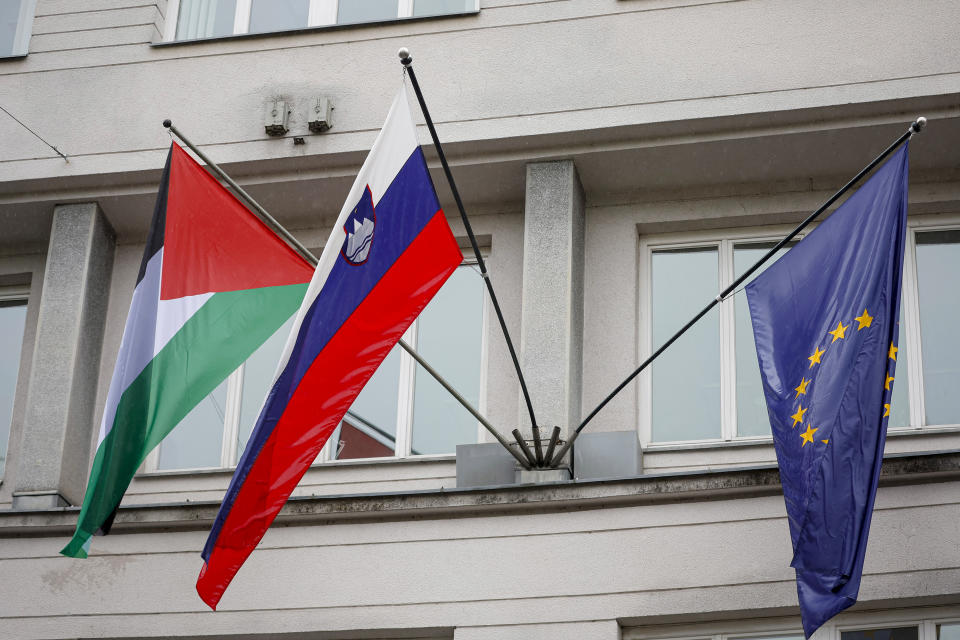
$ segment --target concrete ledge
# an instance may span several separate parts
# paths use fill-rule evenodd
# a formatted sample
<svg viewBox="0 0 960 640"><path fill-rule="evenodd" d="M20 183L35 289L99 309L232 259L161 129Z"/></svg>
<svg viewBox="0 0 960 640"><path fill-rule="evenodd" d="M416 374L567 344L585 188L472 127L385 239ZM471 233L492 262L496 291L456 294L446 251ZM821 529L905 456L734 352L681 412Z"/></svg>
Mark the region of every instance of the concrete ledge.
<svg viewBox="0 0 960 640"><path fill-rule="evenodd" d="M694 502L775 495L780 493L779 473L775 464L746 468L649 475L631 478L389 493L290 498L275 521L283 527L350 522L453 518L486 515L557 512L663 503ZM112 527L112 534L168 530L208 530L219 508L219 501L122 506ZM880 481L881 487L960 480L960 450L890 456L885 458ZM75 528L79 507L64 507L37 511L0 511L0 538L58 536L71 533Z"/></svg>

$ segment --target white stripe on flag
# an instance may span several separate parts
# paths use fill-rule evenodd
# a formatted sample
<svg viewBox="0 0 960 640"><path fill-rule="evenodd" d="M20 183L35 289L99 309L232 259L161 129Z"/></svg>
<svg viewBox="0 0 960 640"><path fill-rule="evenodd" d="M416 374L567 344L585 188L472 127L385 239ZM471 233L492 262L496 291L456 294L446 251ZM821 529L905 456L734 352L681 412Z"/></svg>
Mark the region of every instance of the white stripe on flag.
<svg viewBox="0 0 960 640"><path fill-rule="evenodd" d="M102 420L98 440L98 446L106 437L112 428L118 403L123 393L129 385L144 369L154 356L153 346L156 328L156 319L161 277L163 252L161 248L147 263L143 279L135 288L127 317Z"/></svg>

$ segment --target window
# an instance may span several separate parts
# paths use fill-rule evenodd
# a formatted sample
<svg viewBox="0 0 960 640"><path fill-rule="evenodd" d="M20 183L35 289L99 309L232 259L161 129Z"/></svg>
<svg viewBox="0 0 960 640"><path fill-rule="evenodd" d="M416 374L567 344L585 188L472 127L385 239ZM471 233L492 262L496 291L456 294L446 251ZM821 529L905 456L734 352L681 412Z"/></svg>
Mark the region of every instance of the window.
<svg viewBox="0 0 960 640"><path fill-rule="evenodd" d="M907 626L903 627L861 630L841 631L840 636L841 640L919 640L919 630L917 626Z"/></svg>
<svg viewBox="0 0 960 640"><path fill-rule="evenodd" d="M475 420L398 346L391 351L360 394L318 458L318 463L332 460L454 453L456 444L478 442L479 426ZM242 366L192 410L149 457L145 468L152 471L235 467L255 424L263 402L272 383L278 361L293 322L292 318L258 349ZM403 337L474 405L482 407L482 359L484 351L484 292L481 277L471 265L458 268Z"/></svg>
<svg viewBox="0 0 960 640"><path fill-rule="evenodd" d="M750 317L745 294L741 290L731 299L717 306L658 358L641 379L641 426L644 443L683 443L769 438L770 430L760 379ZM921 218L910 219L905 260L896 377L889 427L896 430L960 425L960 396L950 390L960 387L960 337L955 330L953 318L960 314L960 290L954 284L960 269L960 227L931 226ZM754 263L782 237L733 232L719 239L700 234L682 234L642 239L641 283L641 357L651 353L732 281Z"/></svg>
<svg viewBox="0 0 960 640"><path fill-rule="evenodd" d="M447 15L479 11L478 0L181 0L171 4L168 20L167 40L187 40L218 37L240 34L277 32L314 27L397 20L406 18Z"/></svg>
<svg viewBox="0 0 960 640"><path fill-rule="evenodd" d="M24 292L0 288L0 362L0 478L4 472L18 376L22 343L26 317L27 303Z"/></svg>
<svg viewBox="0 0 960 640"><path fill-rule="evenodd" d="M960 623L956 618L956 607L944 607L937 610L921 609L877 610L866 612L847 611L827 621L812 637L822 640L958 640L960 636ZM623 627L622 640L801 640L805 637L799 627L799 615L786 617L760 617L697 623L679 628L672 624L669 635L663 635L665 627ZM919 619L919 615L951 616L943 619Z"/></svg>
<svg viewBox="0 0 960 640"><path fill-rule="evenodd" d="M0 57L22 56L27 54L35 5L35 0L3 0L0 4Z"/></svg>

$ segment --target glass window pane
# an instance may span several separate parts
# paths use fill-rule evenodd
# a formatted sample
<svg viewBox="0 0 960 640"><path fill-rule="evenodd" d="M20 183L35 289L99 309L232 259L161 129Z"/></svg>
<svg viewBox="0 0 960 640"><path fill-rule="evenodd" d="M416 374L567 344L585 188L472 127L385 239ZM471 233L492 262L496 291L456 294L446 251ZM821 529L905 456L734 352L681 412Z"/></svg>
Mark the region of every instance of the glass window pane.
<svg viewBox="0 0 960 640"><path fill-rule="evenodd" d="M304 28L308 26L309 0L252 0L249 28L249 33L262 32L280 31Z"/></svg>
<svg viewBox="0 0 960 640"><path fill-rule="evenodd" d="M341 0L338 4L337 23L345 24L397 19L398 14L398 0Z"/></svg>
<svg viewBox="0 0 960 640"><path fill-rule="evenodd" d="M393 456L395 451L400 365L400 347L395 346L387 356L362 390L342 421L339 434L337 459L348 459Z"/></svg>
<svg viewBox="0 0 960 640"><path fill-rule="evenodd" d="M184 418L160 444L158 469L163 470L220 467L224 420L227 381L224 381L189 413Z"/></svg>
<svg viewBox="0 0 960 640"><path fill-rule="evenodd" d="M784 634L761 636L745 636L741 637L731 636L729 640L803 640L805 636L801 633L796 634Z"/></svg>
<svg viewBox="0 0 960 640"><path fill-rule="evenodd" d="M960 337L956 329L956 319L960 313L960 292L955 277L960 271L960 230L916 233L916 251L925 411L925 425L960 424L960 395L956 391L960 386Z"/></svg>
<svg viewBox="0 0 960 640"><path fill-rule="evenodd" d="M720 401L719 314L715 307L706 316L665 351L652 365L652 437L656 442L721 438ZM655 251L652 258L652 348L657 349L718 293L718 251L716 247Z"/></svg>
<svg viewBox="0 0 960 640"><path fill-rule="evenodd" d="M474 11L476 5L475 0L415 0L413 8L413 16L426 16L450 14Z"/></svg>
<svg viewBox="0 0 960 640"><path fill-rule="evenodd" d="M937 625L937 640L960 640L960 623L953 623L949 624L943 624Z"/></svg>
<svg viewBox="0 0 960 640"><path fill-rule="evenodd" d="M9 56L13 54L13 49L21 6L21 0L2 0L0 3L0 56Z"/></svg>
<svg viewBox="0 0 960 640"><path fill-rule="evenodd" d="M236 0L181 0L177 21L176 39L181 40L226 36L233 34L236 5Z"/></svg>
<svg viewBox="0 0 960 640"><path fill-rule="evenodd" d="M272 385L280 357L294 321L292 316L266 341L248 358L244 365L243 382L238 433L238 460L243 451L258 417L266 397Z"/></svg>
<svg viewBox="0 0 960 640"><path fill-rule="evenodd" d="M741 436L770 436L771 431L761 379L747 297L745 291L739 291L734 297L735 329L736 388L737 424L737 434ZM752 243L736 244L734 248L734 267L735 277L739 277L777 243L774 242L758 242ZM789 243L786 247L782 248L740 287L744 286L762 273L796 243Z"/></svg>
<svg viewBox="0 0 960 640"><path fill-rule="evenodd" d="M0 478L4 472L14 399L16 389L27 306L25 301L15 301L11 302L0 302Z"/></svg>
<svg viewBox="0 0 960 640"><path fill-rule="evenodd" d="M918 627L914 626L905 627L848 631L841 631L841 640L918 640Z"/></svg>
<svg viewBox="0 0 960 640"><path fill-rule="evenodd" d="M435 368L475 407L479 405L480 388L483 309L483 283L479 273L467 265L457 269L418 318L417 351ZM412 448L414 454L453 453L457 444L473 443L477 441L477 421L428 373L418 366L415 381L414 418Z"/></svg>

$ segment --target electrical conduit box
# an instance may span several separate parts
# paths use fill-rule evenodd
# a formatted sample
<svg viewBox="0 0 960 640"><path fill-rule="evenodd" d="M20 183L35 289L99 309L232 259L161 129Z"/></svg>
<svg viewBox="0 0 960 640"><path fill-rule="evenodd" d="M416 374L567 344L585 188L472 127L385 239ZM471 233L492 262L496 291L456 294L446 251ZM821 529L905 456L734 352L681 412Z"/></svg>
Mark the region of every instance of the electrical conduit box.
<svg viewBox="0 0 960 640"><path fill-rule="evenodd" d="M284 136L288 131L288 118L289 112L285 101L281 99L272 99L267 102L265 110L265 132L271 136Z"/></svg>

